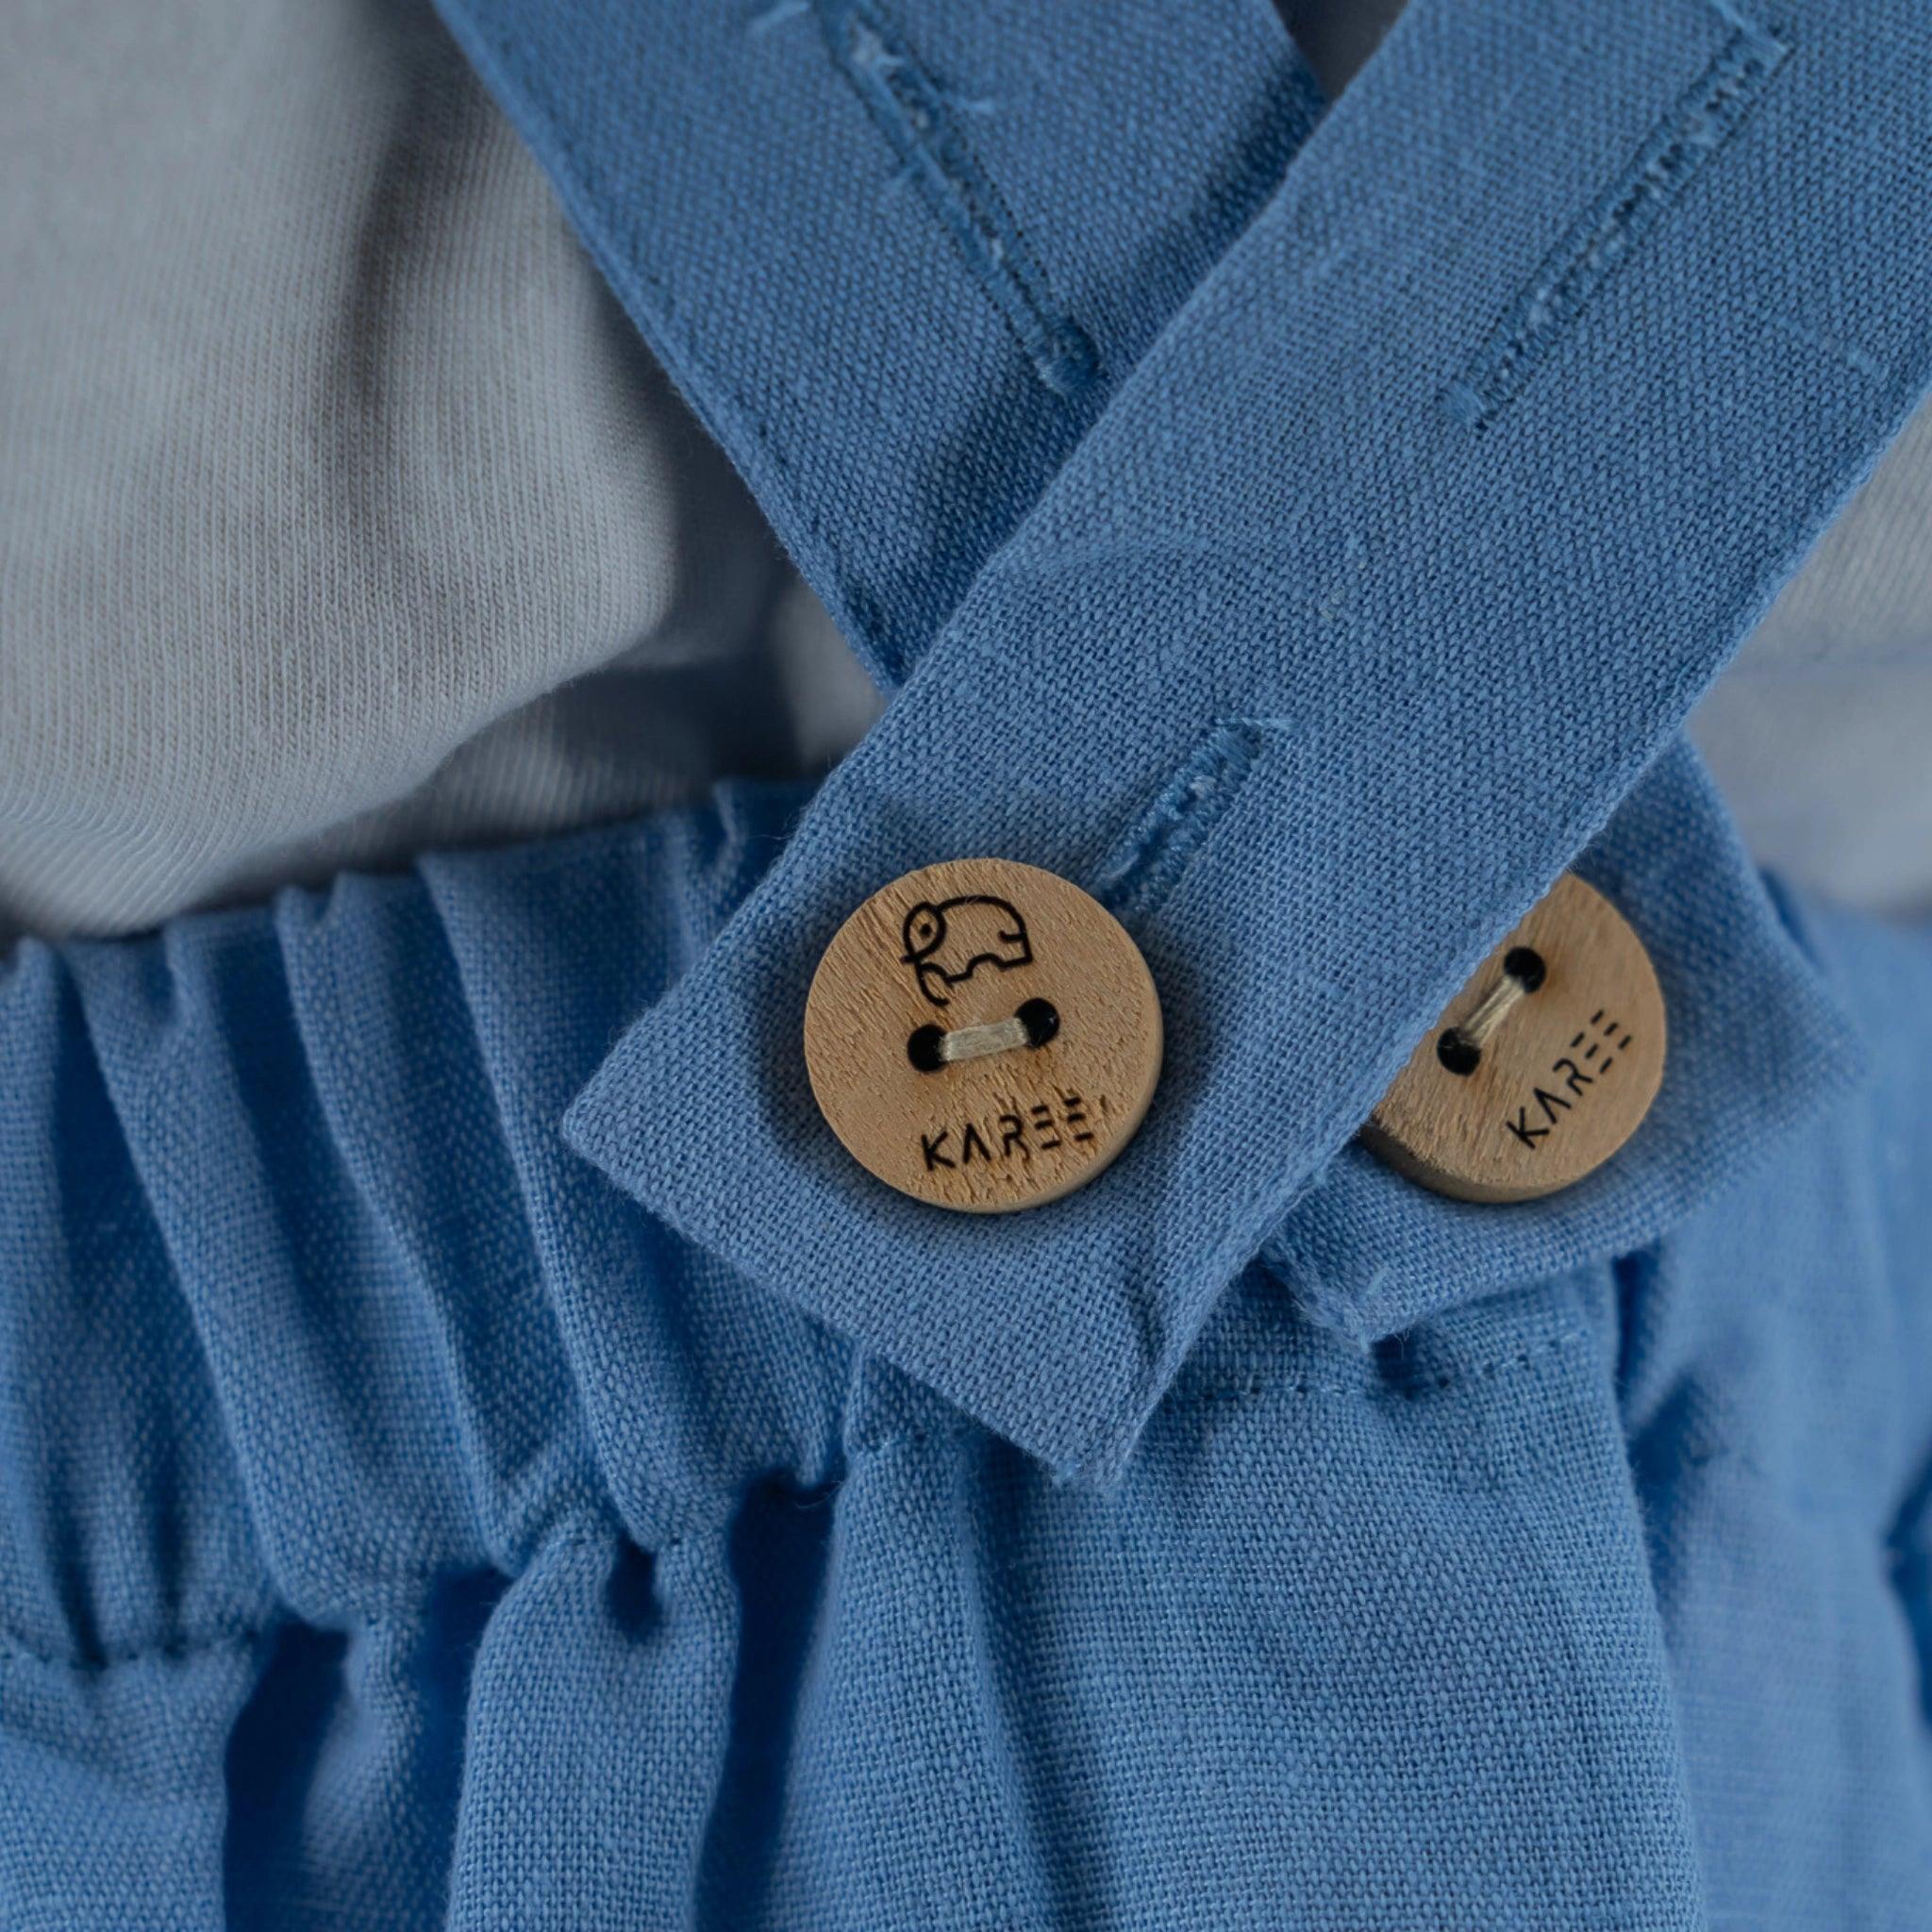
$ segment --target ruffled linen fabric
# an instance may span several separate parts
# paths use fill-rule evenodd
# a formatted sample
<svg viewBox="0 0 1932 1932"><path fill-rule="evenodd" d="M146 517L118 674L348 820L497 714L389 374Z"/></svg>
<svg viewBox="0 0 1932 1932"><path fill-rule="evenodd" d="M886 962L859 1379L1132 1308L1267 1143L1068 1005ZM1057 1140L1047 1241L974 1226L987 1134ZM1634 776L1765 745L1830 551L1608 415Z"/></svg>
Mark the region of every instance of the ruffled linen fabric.
<svg viewBox="0 0 1932 1932"><path fill-rule="evenodd" d="M1927 1137L1932 956L1921 938L1785 906L1793 955L1856 1022L1870 1071L1633 1252L1570 1241L1571 1265L1502 1285L1454 1266L1440 1228L1313 1195L1267 1258L1240 1274L1112 1487L1066 1487L1015 1447L678 1238L562 1146L556 1124L628 1016L671 984L778 850L802 797L736 787L706 806L615 830L181 922L152 942L22 948L0 984L0 1920L13 1932L117 1927L835 1928L1241 1925L1912 1926L1924 1921L1932 1783L1932 1308L1922 1285L1932 1211L1912 1175ZM1381 1216L1378 1250L1442 1261L1348 1333L1318 1289L1347 1278L1353 1212Z"/></svg>

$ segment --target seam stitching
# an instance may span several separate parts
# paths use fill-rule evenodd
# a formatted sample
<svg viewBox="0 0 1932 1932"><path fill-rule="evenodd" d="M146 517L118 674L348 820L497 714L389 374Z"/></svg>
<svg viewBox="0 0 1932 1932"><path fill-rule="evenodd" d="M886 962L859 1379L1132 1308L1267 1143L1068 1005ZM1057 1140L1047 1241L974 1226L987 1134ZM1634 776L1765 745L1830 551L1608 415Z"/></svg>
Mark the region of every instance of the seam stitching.
<svg viewBox="0 0 1932 1932"><path fill-rule="evenodd" d="M1187 1398L1191 1405L1237 1404L1273 1393L1357 1398L1365 1394L1391 1394L1410 1402L1461 1386L1499 1379L1505 1375L1540 1367L1542 1362L1591 1338L1590 1330L1579 1328L1565 1331L1486 1361L1442 1373L1402 1380L1377 1381L1367 1376L1359 1383L1328 1382L1306 1377L1276 1378L1256 1375L1244 1381L1198 1391Z"/></svg>
<svg viewBox="0 0 1932 1932"><path fill-rule="evenodd" d="M816 0L815 11L829 53L901 159L916 186L950 238L958 256L1001 312L1040 380L1056 394L1070 400L1081 394L1100 374L1099 354L1088 334L1058 309L1043 269L964 135L948 94L923 69L881 9L867 0Z"/></svg>
<svg viewBox="0 0 1932 1932"><path fill-rule="evenodd" d="M1261 1375L1180 1396L1176 1406L1186 1408L1240 1404L1273 1393L1353 1398L1387 1391L1406 1401L1540 1367L1544 1361L1591 1338L1591 1331L1579 1328L1560 1332L1539 1342L1465 1368L1406 1382L1329 1382L1307 1377L1273 1378ZM275 1619L213 1629L175 1642L107 1651L92 1657L62 1656L0 1633L0 1662L26 1662L69 1672L92 1674L147 1661L183 1661L220 1651L253 1647L285 1620ZM622 1530L602 1524L570 1526L543 1542L545 1549L568 1549L626 1541ZM931 1429L909 1428L853 1447L853 1462L874 1460L900 1447L923 1444L932 1437ZM689 1541L691 1531L681 1531L649 1546L653 1557ZM851 1468L824 1487L827 1496L842 1489L856 1472ZM384 1622L384 1612L369 1612L355 1620L365 1624ZM434 1569L421 1574L425 1583L445 1573Z"/></svg>
<svg viewBox="0 0 1932 1932"><path fill-rule="evenodd" d="M285 1607L267 1617L216 1624L170 1641L111 1647L89 1653L62 1653L42 1648L10 1632L0 1631L0 1662L23 1661L77 1673L91 1673L154 1660L179 1661L226 1649L250 1647L291 1622L307 1621ZM445 1564L419 1565L382 1578L375 1589L355 1591L342 1605L341 1617L309 1626L317 1628L370 1628L411 1615L410 1591L420 1591L441 1580L463 1573L463 1566ZM572 1523L538 1540L527 1559L514 1570L491 1563L481 1566L510 1581L525 1574L539 1552L625 1541L622 1527L601 1521ZM652 1555L680 1546L691 1532L679 1531L649 1546Z"/></svg>
<svg viewBox="0 0 1932 1932"><path fill-rule="evenodd" d="M1569 230L1542 260L1534 278L1440 402L1448 414L1465 426L1479 427L1519 393L1599 290L1744 120L1792 48L1773 28L1753 23L1725 0L1710 0L1716 11L1734 30L1695 82L1654 125L1622 177Z"/></svg>
<svg viewBox="0 0 1932 1932"><path fill-rule="evenodd" d="M874 1440L858 1440L853 1442L847 1465L864 1459L869 1460L897 1447L921 1445L930 1440L935 1432L931 1428L908 1427ZM850 1480L851 1471L849 1465L847 1471L824 1486L828 1493L838 1490Z"/></svg>
<svg viewBox="0 0 1932 1932"><path fill-rule="evenodd" d="M63 1655L34 1646L10 1636L0 1637L0 1662L25 1662L75 1673L95 1674L118 1667L150 1661L183 1661L222 1651L252 1647L275 1626L270 1621L231 1626L220 1626L170 1642L111 1649L86 1656Z"/></svg>

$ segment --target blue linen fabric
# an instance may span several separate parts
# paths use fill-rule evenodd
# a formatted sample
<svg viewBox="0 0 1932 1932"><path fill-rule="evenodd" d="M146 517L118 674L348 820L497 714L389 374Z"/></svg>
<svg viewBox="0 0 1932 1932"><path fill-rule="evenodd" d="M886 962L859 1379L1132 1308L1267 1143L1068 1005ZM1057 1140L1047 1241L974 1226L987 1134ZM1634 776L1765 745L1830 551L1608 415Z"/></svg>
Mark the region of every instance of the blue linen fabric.
<svg viewBox="0 0 1932 1932"><path fill-rule="evenodd" d="M1932 365L1932 21L1900 0L1630 8L1423 0L1328 113L1261 6L997 8L858 1L667 9L464 0L450 21L534 144L613 285L895 697L879 727L817 793L728 787L705 808L178 923L140 942L24 948L0 971L0 1925L13 1927L963 1928L1924 1927L1932 1915L1932 940L1806 904L1752 874L1676 723L1924 390ZM1146 950L1167 1009L1171 1064L1137 1141L1078 1196L1012 1219L953 1218L888 1194L843 1156L808 1105L797 1039L805 976L850 905L906 866L974 850L1043 862L1102 893ZM1374 1164L1350 1137L1450 990L1564 865L1612 895L1653 953L1673 1013L1665 1088L1630 1147L1576 1190L1510 1208L1441 1202Z"/></svg>
<svg viewBox="0 0 1932 1932"><path fill-rule="evenodd" d="M1491 1272L1467 1265L1469 1210L1363 1185L1237 1274L1114 1485L1075 1485L647 1216L560 1144L556 1121L625 1018L677 979L783 844L801 799L746 789L705 810L179 924L153 941L22 950L0 988L0 1158L6 1176L0 1344L0 1924L51 1927L933 1927L1923 1926L1932 1832L1932 1436L1926 939L1744 895L1703 908L1741 985L1827 996L1865 1042L1864 1074L1659 1231L1569 1224ZM1660 878L1693 867L1704 817L1657 800L1639 842ZM1840 1057L1843 1039L1814 1007L1797 1048ZM1354 1289L1381 1267L1378 1313ZM1615 830L1589 869L1616 873Z"/></svg>
<svg viewBox="0 0 1932 1932"><path fill-rule="evenodd" d="M1298 151L1279 189L1211 266L967 590L877 727L828 780L780 862L715 948L633 1031L570 1115L571 1140L669 1222L1068 1474L1115 1472L1228 1278L1320 1175L1465 976L1606 820L1923 391L1932 361L1932 274L1922 223L1932 58L1923 8L1877 4L1788 10L1775 32L1706 0L1577 15L1565 41L1546 6L1423 2ZM1127 906L1163 998L1169 1047L1158 1106L1103 1182L991 1229L950 1224L867 1182L824 1129L796 1069L799 1017L810 971L851 907L913 865L977 852L1032 860ZM556 166L635 171L635 120L592 108ZM744 387L740 331L706 342ZM1872 97L1851 142L1842 103Z"/></svg>

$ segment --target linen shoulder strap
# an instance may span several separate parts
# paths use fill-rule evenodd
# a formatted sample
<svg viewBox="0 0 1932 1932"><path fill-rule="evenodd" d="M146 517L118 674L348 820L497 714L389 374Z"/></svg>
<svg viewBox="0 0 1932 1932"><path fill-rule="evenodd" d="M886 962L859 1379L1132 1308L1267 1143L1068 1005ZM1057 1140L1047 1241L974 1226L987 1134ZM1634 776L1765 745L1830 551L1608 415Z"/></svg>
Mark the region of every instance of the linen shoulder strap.
<svg viewBox="0 0 1932 1932"><path fill-rule="evenodd" d="M1362 1335L1493 1283L1498 1266L1558 1266L1653 1231L1829 1084L1829 1008L1748 870L1688 754L1664 758L1684 714L1924 391L1932 357L1932 18L1907 0L1679 0L1609 10L1571 0L1422 0L1307 139L1307 83L1261 7L978 8L939 0L664 9L446 0L455 27L544 157L619 295L749 477L789 545L883 677L910 676L879 725L825 785L765 883L676 989L624 1039L568 1119L574 1143L675 1227L1069 1474L1117 1468L1224 1283L1268 1240L1298 1258L1307 1306ZM1100 891L1136 932L1167 1006L1169 1062L1146 1124L1105 1176L1050 1208L983 1223L891 1196L850 1160L814 1114L798 1043L806 983L826 939L869 891L911 866L972 853L1030 860ZM1673 1065L1652 1120L1611 1166L1549 1203L1456 1213L1372 1168L1348 1141L1432 1016L1491 944L1578 855L1643 933L1673 1002Z"/></svg>

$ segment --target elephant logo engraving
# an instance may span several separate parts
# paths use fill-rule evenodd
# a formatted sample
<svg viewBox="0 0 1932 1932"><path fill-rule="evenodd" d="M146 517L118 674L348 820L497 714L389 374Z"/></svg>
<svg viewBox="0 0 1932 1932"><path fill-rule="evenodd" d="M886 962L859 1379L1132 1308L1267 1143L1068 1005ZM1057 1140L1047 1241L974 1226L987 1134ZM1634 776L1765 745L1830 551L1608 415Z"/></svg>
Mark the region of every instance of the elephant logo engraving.
<svg viewBox="0 0 1932 1932"><path fill-rule="evenodd" d="M941 1008L950 1005L950 990L967 981L984 965L1006 971L1030 964L1034 957L1024 919L1008 900L988 895L963 895L937 903L921 901L905 915L903 962L911 967L924 998Z"/></svg>

